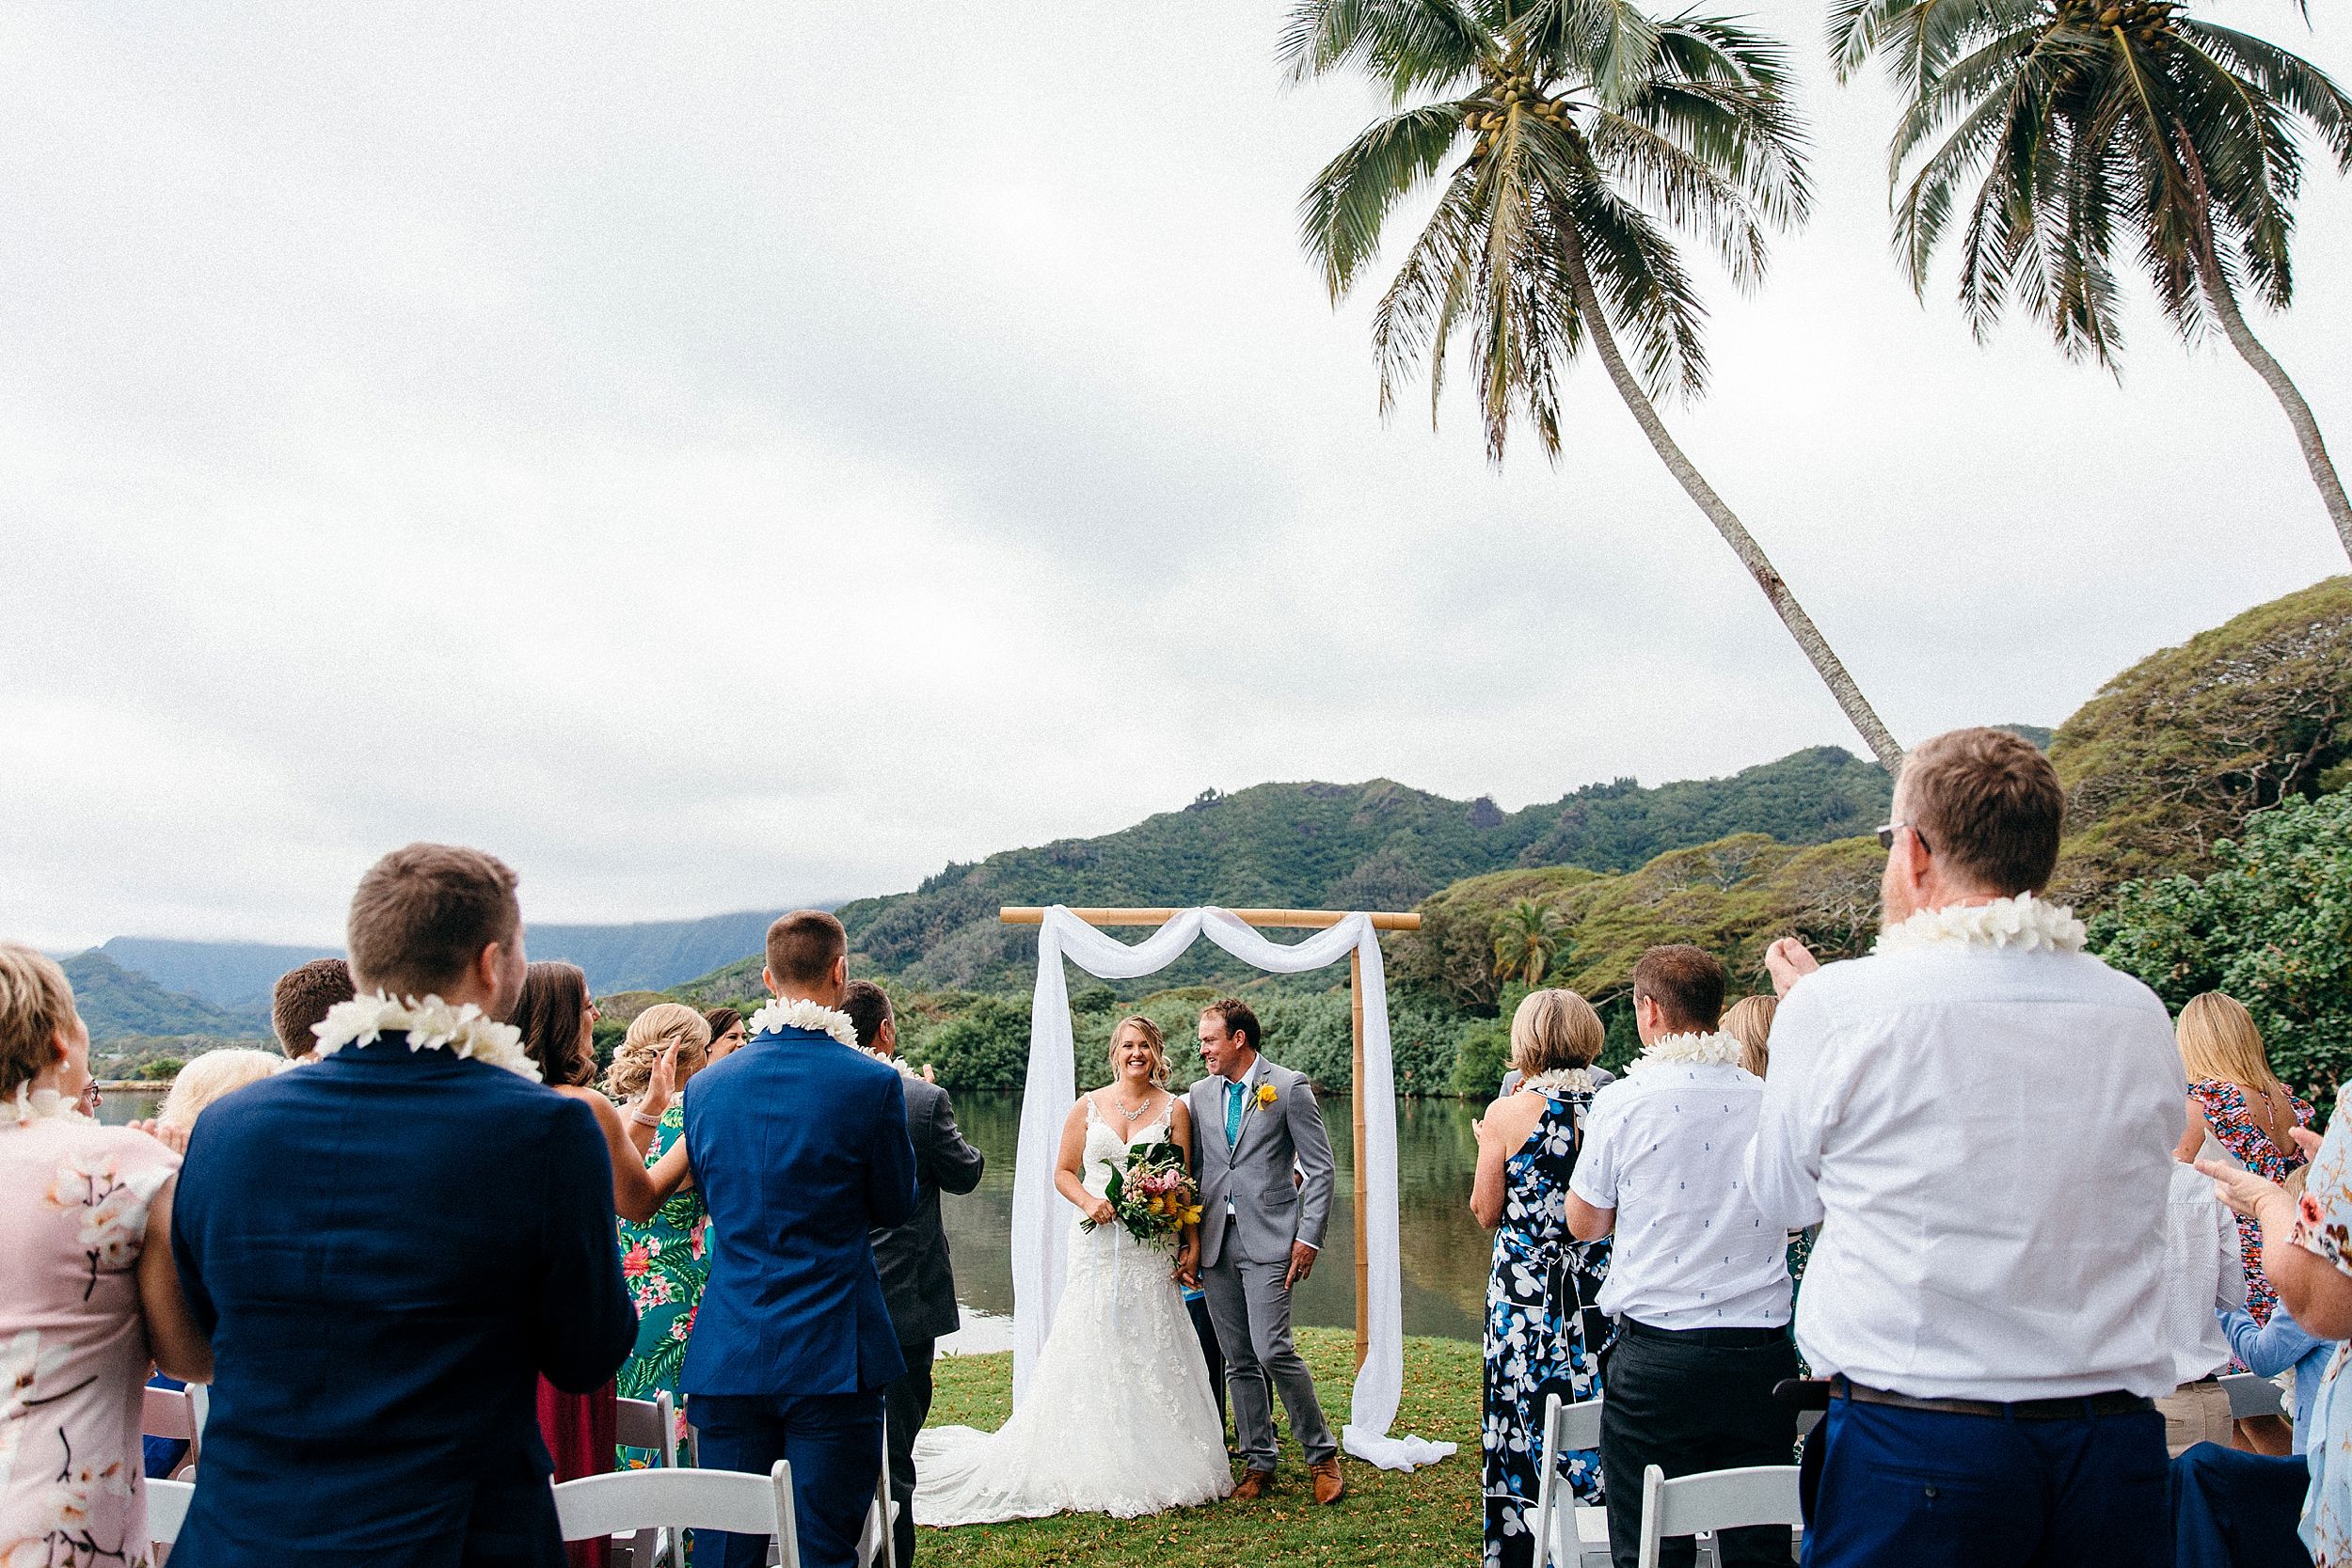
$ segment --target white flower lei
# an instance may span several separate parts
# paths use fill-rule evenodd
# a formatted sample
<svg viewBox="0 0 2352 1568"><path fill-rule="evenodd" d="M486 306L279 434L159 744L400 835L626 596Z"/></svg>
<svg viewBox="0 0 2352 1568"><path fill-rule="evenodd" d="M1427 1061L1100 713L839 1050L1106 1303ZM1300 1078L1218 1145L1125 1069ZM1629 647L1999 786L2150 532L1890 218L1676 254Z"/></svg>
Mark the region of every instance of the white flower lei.
<svg viewBox="0 0 2352 1568"><path fill-rule="evenodd" d="M368 1045L386 1033L405 1032L409 1050L439 1049L512 1071L535 1082L542 1078L539 1069L522 1046L519 1029L489 1019L474 1003L453 1008L437 996L396 999L378 991L335 1006L312 1030L319 1041L315 1053L322 1058L350 1044Z"/></svg>
<svg viewBox="0 0 2352 1568"><path fill-rule="evenodd" d="M1581 1068L1554 1069L1523 1079L1519 1086L1521 1091L1533 1091L1549 1094L1555 1093L1594 1092L1597 1086L1590 1069Z"/></svg>
<svg viewBox="0 0 2352 1568"><path fill-rule="evenodd" d="M15 1099L15 1120L20 1127L37 1119L59 1118L89 1120L75 1101L70 1101L54 1089L31 1090L29 1080L20 1084Z"/></svg>
<svg viewBox="0 0 2352 1568"><path fill-rule="evenodd" d="M860 1049L854 1025L847 1014L805 998L787 1002L779 997L759 1007L747 1022L748 1035L753 1037L787 1027L823 1033L853 1050Z"/></svg>
<svg viewBox="0 0 2352 1568"><path fill-rule="evenodd" d="M1701 1033L1688 1032L1661 1036L1648 1046L1627 1069L1629 1076L1641 1073L1646 1069L1663 1065L1739 1065L1743 1061L1744 1045L1738 1037L1723 1032Z"/></svg>
<svg viewBox="0 0 2352 1568"><path fill-rule="evenodd" d="M904 1077L912 1079L920 1078L921 1074L914 1069L901 1057L887 1055L878 1050L861 1046L855 1046L860 1053L895 1069Z"/></svg>
<svg viewBox="0 0 2352 1568"><path fill-rule="evenodd" d="M1920 911L1882 932L1873 950L1879 955L1913 951L1943 944L2074 953L2084 948L2088 929L2068 907L2051 904L2026 893L1982 905L1954 905Z"/></svg>

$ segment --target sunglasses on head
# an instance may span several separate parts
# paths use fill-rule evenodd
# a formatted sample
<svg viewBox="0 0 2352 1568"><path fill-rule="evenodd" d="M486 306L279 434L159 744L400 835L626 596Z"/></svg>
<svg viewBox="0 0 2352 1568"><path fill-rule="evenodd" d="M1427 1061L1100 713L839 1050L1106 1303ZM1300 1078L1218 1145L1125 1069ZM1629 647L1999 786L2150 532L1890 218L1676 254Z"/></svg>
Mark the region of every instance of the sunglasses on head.
<svg viewBox="0 0 2352 1568"><path fill-rule="evenodd" d="M1915 826L1907 822L1892 822L1880 826L1876 831L1876 837L1883 849L1891 852L1897 832L1908 828L1923 850L1932 854L1931 847Z"/></svg>

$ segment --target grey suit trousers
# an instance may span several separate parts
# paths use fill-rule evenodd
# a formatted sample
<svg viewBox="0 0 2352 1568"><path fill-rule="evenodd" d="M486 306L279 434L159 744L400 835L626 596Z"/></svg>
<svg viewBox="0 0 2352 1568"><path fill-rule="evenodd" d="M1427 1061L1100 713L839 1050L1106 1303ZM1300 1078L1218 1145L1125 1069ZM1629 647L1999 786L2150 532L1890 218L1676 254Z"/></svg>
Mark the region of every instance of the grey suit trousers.
<svg viewBox="0 0 2352 1568"><path fill-rule="evenodd" d="M1255 1263L1240 1259L1238 1246L1225 1246L1217 1261L1201 1269L1200 1278L1225 1366L1237 1441L1247 1468L1270 1471L1276 1465L1277 1445L1271 1412L1272 1394L1279 1394L1292 1430L1311 1465L1334 1457L1339 1449L1322 1412L1309 1368L1295 1348L1290 1319L1290 1294L1282 1283L1288 1263Z"/></svg>

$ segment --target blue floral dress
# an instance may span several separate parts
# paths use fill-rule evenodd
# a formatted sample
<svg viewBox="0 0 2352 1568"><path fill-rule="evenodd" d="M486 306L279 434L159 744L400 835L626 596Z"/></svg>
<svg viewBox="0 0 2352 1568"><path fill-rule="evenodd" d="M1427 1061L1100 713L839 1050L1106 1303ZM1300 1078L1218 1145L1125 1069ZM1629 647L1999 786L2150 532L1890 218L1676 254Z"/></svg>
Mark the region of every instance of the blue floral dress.
<svg viewBox="0 0 2352 1568"><path fill-rule="evenodd" d="M1576 1243L1566 1231L1565 1198L1581 1141L1581 1124L1593 1098L1588 1090L1549 1095L1543 1118L1504 1168L1504 1212L1495 1238L1484 1340L1483 1478L1486 1568L1526 1568L1534 1560L1533 1517L1538 1496L1543 1418L1547 1397L1556 1392L1565 1404L1588 1401L1601 1393L1599 1358L1609 1332L1608 1322L1593 1305L1607 1273L1611 1242ZM1597 1451L1579 1450L1563 1455L1562 1473L1577 1502L1598 1503L1603 1496Z"/></svg>
<svg viewBox="0 0 2352 1568"><path fill-rule="evenodd" d="M2328 1362L2312 1406L2305 1458L2311 1475L2299 1531L2316 1568L2342 1568L2352 1561L2352 1370L2346 1370L2352 1345L2340 1344ZM2352 1276L2352 1087L2340 1093L2333 1118L2312 1164L2299 1207L2298 1242Z"/></svg>
<svg viewBox="0 0 2352 1568"><path fill-rule="evenodd" d="M617 1375L617 1393L626 1398L651 1400L663 1389L677 1394L687 1343L708 1273L707 1240L708 1215L698 1191L689 1186L669 1198L644 1226L619 1221L617 1227L623 1275L640 1318L636 1346ZM661 1119L644 1162L649 1168L683 1135L683 1101L674 1100ZM656 1457L652 1450L619 1447L615 1452L620 1468L644 1468ZM676 1442L683 1442L686 1417L682 1400L678 1401Z"/></svg>

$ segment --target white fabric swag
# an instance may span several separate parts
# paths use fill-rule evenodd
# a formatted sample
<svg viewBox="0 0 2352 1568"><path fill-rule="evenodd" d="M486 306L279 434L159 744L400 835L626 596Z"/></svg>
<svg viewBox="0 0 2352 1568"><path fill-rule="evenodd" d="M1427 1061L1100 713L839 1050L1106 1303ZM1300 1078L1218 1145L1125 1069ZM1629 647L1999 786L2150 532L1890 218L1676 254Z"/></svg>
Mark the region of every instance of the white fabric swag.
<svg viewBox="0 0 2352 1568"><path fill-rule="evenodd" d="M1102 979L1131 979L1157 972L1174 962L1203 934L1225 951L1264 971L1291 974L1322 968L1361 953L1364 1014L1365 1147L1356 1151L1367 1178L1365 1220L1369 1333L1368 1354L1354 1386L1350 1419L1341 1433L1345 1451L1386 1469L1409 1469L1454 1453L1455 1445L1389 1435L1403 1388L1402 1325L1396 1137L1391 1042L1380 947L1368 915L1358 912L1295 944L1275 943L1229 911L1213 907L1185 910L1133 947L1094 928L1059 905L1046 909L1040 931L1029 1060L1016 1159L1010 1242L1014 1292L1014 1399L1018 1403L1051 1328L1064 1283L1071 1216L1052 1181L1065 1116L1076 1098L1073 1027L1063 959ZM1266 1054L1279 1062L1279 1041Z"/></svg>

